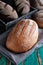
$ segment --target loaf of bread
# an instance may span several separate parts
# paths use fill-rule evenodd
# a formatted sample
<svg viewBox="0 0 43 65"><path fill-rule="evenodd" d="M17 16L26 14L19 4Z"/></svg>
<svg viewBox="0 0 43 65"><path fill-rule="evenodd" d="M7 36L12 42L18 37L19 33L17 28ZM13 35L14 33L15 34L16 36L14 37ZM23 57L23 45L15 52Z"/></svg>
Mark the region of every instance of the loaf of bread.
<svg viewBox="0 0 43 65"><path fill-rule="evenodd" d="M14 3L17 9L17 12L21 14L22 15L23 15L29 12L30 10L30 2L26 0L14 0Z"/></svg>
<svg viewBox="0 0 43 65"><path fill-rule="evenodd" d="M31 49L36 43L38 39L38 26L36 22L30 19L27 19L19 21L16 25L11 31L8 36L6 43L6 47L10 50L14 52L19 53L25 52Z"/></svg>
<svg viewBox="0 0 43 65"><path fill-rule="evenodd" d="M16 20L14 19L18 18L18 14L17 14L16 10L15 10L9 5L1 1L0 2L0 19L4 20L4 21L8 22L12 20Z"/></svg>
<svg viewBox="0 0 43 65"><path fill-rule="evenodd" d="M0 0L2 1L12 6L13 6L13 1L11 0Z"/></svg>
<svg viewBox="0 0 43 65"><path fill-rule="evenodd" d="M32 0L32 4L31 2L32 6L33 6L39 9L43 9L43 0Z"/></svg>
<svg viewBox="0 0 43 65"><path fill-rule="evenodd" d="M36 12L34 16L34 20L36 21L40 28L43 28L43 10L39 10L41 11Z"/></svg>

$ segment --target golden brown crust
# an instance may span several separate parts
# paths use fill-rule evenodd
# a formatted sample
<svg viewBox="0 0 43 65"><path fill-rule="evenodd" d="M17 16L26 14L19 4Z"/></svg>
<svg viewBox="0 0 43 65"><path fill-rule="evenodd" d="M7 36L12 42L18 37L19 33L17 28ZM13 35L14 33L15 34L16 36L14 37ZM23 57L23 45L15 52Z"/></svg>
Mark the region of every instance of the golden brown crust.
<svg viewBox="0 0 43 65"><path fill-rule="evenodd" d="M8 39L7 37L6 47L12 51L15 52L19 53L24 52L30 49L34 46L37 41L38 37L38 27L36 23L32 20L28 19L24 20L23 20L18 23L12 30L9 34Z"/></svg>
<svg viewBox="0 0 43 65"><path fill-rule="evenodd" d="M17 12L9 5L1 1L0 2L0 19L3 19L1 20L6 19L6 21L10 21L15 19L18 18Z"/></svg>

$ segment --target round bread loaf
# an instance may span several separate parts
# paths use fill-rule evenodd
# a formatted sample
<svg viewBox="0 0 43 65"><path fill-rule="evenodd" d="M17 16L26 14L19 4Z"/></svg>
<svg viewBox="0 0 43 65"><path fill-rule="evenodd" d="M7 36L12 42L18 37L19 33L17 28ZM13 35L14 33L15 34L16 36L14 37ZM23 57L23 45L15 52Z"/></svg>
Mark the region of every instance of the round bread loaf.
<svg viewBox="0 0 43 65"><path fill-rule="evenodd" d="M40 28L43 28L43 10L38 11L36 14L35 12L34 19L36 21Z"/></svg>
<svg viewBox="0 0 43 65"><path fill-rule="evenodd" d="M14 3L17 8L17 12L21 14L22 15L23 15L29 12L30 10L30 2L26 0L14 0Z"/></svg>
<svg viewBox="0 0 43 65"><path fill-rule="evenodd" d="M38 39L38 27L36 22L30 19L24 19L26 20L22 20L16 24L16 25L11 31L8 36L6 43L6 47L10 50L14 52L19 53L26 52L26 51L31 49L36 43Z"/></svg>
<svg viewBox="0 0 43 65"><path fill-rule="evenodd" d="M43 9L43 0L32 0L32 4L31 2L32 6L33 6L39 9ZM33 3L34 3L34 4L33 5Z"/></svg>
<svg viewBox="0 0 43 65"><path fill-rule="evenodd" d="M9 5L1 1L0 2L0 19L1 19L7 22L8 21L14 20L14 19L18 18L18 16L16 10L15 10Z"/></svg>

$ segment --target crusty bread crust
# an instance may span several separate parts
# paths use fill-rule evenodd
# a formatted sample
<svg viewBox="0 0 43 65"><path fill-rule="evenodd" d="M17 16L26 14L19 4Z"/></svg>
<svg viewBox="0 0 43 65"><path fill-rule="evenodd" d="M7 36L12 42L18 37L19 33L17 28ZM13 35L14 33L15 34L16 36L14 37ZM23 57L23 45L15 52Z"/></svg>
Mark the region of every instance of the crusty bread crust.
<svg viewBox="0 0 43 65"><path fill-rule="evenodd" d="M38 39L38 27L35 21L28 19L24 20L22 20L19 22L17 24L11 31L8 36L6 44L6 47L10 50L14 52L19 53L26 52L26 51L31 49L36 43Z"/></svg>
<svg viewBox="0 0 43 65"><path fill-rule="evenodd" d="M18 16L16 10L15 10L9 5L1 1L0 2L0 19L8 21L14 20L14 19L18 18Z"/></svg>
<svg viewBox="0 0 43 65"><path fill-rule="evenodd" d="M41 11L36 12L34 16L34 19L37 23L40 28L43 28L43 10L39 10Z"/></svg>
<svg viewBox="0 0 43 65"><path fill-rule="evenodd" d="M14 0L14 3L17 8L17 12L21 14L22 15L23 15L29 12L30 10L30 2L26 0Z"/></svg>
<svg viewBox="0 0 43 65"><path fill-rule="evenodd" d="M39 9L43 9L43 0L33 0L31 4L33 4L31 5Z"/></svg>

